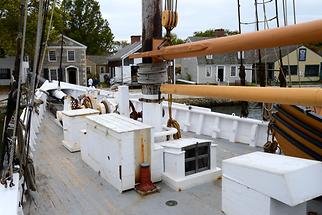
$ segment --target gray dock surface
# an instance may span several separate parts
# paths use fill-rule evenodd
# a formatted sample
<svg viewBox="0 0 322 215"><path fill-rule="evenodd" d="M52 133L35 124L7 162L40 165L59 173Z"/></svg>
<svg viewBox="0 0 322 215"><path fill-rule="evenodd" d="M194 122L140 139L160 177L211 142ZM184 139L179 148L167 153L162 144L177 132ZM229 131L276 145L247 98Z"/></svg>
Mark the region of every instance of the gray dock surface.
<svg viewBox="0 0 322 215"><path fill-rule="evenodd" d="M32 193L24 205L24 214L39 215L45 215L57 214L61 215L70 214L79 214L94 215L98 214L107 215L126 215L149 215L182 215L222 215L221 208L221 181L219 180L205 184L180 192L176 192L163 183L157 184L161 188L161 192L142 197L132 190L121 194L81 160L80 153L71 153L62 145L63 135L62 128L54 121L54 117L48 112L42 122L39 134L38 135L36 151L34 154L34 159L36 174L36 178L38 190ZM243 154L255 151L259 149L236 143L231 143L225 140L217 139L213 141L218 144L217 151L218 166L221 166L222 160ZM169 207L164 203L169 200L174 200L178 202L177 206ZM210 137L203 136L187 133L183 136L210 139Z"/></svg>

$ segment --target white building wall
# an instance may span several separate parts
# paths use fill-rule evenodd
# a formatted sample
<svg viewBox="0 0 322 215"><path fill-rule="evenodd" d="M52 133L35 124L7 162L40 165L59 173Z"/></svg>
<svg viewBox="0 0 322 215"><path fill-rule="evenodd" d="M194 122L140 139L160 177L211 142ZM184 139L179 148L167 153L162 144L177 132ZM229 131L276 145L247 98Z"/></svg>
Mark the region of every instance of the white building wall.
<svg viewBox="0 0 322 215"><path fill-rule="evenodd" d="M182 61L181 74L181 78L185 80L196 82L198 83L199 82L197 58L183 58ZM190 79L192 80L189 80Z"/></svg>
<svg viewBox="0 0 322 215"><path fill-rule="evenodd" d="M223 83L230 83L235 84L233 83L239 82L240 78L239 77L239 65L224 65L206 64L208 65L203 64L202 65L198 65L199 73L199 83L202 84L214 84L219 82L218 79L219 78L218 73L218 68L223 67L224 71L223 79L224 79ZM252 79L252 66L251 64L247 64L245 65L246 71L246 82L247 82L251 83ZM235 76L231 76L231 68L232 66L236 66L236 74ZM207 77L207 67L212 69L211 70L211 75Z"/></svg>
<svg viewBox="0 0 322 215"><path fill-rule="evenodd" d="M135 58L134 60L134 64L132 65L136 65L142 63L142 58Z"/></svg>
<svg viewBox="0 0 322 215"><path fill-rule="evenodd" d="M130 83L131 81L131 66L123 66L123 82L126 83ZM122 67L115 67L115 82L122 82Z"/></svg>

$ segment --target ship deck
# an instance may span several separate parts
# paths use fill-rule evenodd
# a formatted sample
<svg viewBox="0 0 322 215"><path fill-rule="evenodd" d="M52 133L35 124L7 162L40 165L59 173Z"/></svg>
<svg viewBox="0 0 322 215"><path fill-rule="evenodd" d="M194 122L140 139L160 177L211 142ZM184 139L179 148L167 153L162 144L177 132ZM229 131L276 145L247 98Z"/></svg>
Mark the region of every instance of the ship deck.
<svg viewBox="0 0 322 215"><path fill-rule="evenodd" d="M179 192L173 190L161 182L157 184L161 188L161 192L142 197L133 190L128 191L121 194L81 160L80 153L71 153L65 149L62 144L63 134L62 128L57 124L53 116L48 113L43 120L41 126L40 131L38 135L36 151L34 154L34 160L36 175L36 179L38 190L30 194L27 201L24 205L24 214L85 214L90 215L102 214L133 215L138 214L142 215L147 214L187 215L204 214L222 215L221 208L221 181L219 180ZM221 167L222 160L239 155L255 151L260 149L241 144L232 143L225 140L215 139L214 141L218 144L217 151L218 166ZM183 136L209 139L209 137L201 136L186 132ZM174 200L179 203L175 206L169 207L165 203L169 200Z"/></svg>

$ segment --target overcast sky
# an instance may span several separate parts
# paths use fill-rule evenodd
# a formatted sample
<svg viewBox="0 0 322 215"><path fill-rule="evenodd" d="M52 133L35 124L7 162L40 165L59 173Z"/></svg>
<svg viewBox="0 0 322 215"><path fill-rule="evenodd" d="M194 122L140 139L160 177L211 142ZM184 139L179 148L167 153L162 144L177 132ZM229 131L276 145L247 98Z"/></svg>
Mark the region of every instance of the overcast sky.
<svg viewBox="0 0 322 215"><path fill-rule="evenodd" d="M237 0L178 0L179 20L178 27L172 31L180 38L185 39L194 33L192 32L206 30L212 28L223 28L233 30L238 30L237 7ZM133 35L141 34L141 0L99 0L101 7L101 11L103 15L109 22L111 28L116 40L129 40L130 36ZM322 18L321 7L322 9L322 0L295 0L296 4L296 17L298 22L303 22ZM255 13L253 0L241 0L241 6L242 22L248 22L255 21ZM293 0L287 0L288 11L288 24L293 24ZM274 1L266 7L267 19L275 16L275 12ZM284 23L282 5L283 0L278 0L280 3L279 9L280 21L283 26ZM255 26L248 25L243 27L243 32L255 30ZM259 6L260 19L263 19L263 7ZM276 27L276 21L270 23L270 27ZM263 2L263 0L258 0L258 2Z"/></svg>

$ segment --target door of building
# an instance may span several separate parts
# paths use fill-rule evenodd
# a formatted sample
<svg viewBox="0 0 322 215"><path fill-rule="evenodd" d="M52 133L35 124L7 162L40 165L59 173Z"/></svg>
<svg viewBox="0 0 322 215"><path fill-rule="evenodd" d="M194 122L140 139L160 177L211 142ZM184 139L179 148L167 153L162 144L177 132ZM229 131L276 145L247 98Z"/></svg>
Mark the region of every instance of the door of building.
<svg viewBox="0 0 322 215"><path fill-rule="evenodd" d="M68 68L67 70L68 74L68 82L72 84L77 84L77 69L73 67L72 68Z"/></svg>
<svg viewBox="0 0 322 215"><path fill-rule="evenodd" d="M224 67L220 66L218 68L218 78L220 81L221 82L225 81L224 80Z"/></svg>

